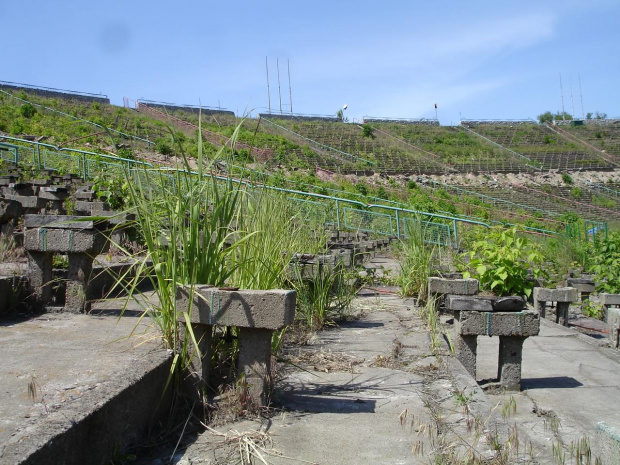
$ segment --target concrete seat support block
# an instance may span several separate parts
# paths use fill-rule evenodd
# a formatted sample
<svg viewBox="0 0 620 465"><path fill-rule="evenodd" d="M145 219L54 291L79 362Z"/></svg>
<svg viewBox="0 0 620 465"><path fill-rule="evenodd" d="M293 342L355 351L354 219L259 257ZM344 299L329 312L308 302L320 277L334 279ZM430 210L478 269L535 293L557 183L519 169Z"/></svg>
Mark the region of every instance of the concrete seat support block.
<svg viewBox="0 0 620 465"><path fill-rule="evenodd" d="M456 354L458 359L472 376L476 376L477 337L483 335L500 337L500 346L498 364L498 378L502 386L508 390L519 390L521 383L522 349L523 343L527 337L537 335L540 327L540 318L538 314L532 311L510 312L488 312L473 310L469 311L455 311L456 347Z"/></svg>
<svg viewBox="0 0 620 465"><path fill-rule="evenodd" d="M567 287L554 289L535 287L533 291L534 301L534 307L541 317L545 318L546 314L546 302L557 302L556 315L556 322L565 326L568 326L568 310L571 302L572 303L578 302L579 298L577 289L572 287Z"/></svg>
<svg viewBox="0 0 620 465"><path fill-rule="evenodd" d="M199 346L202 358L200 369L201 384L206 387L209 379L210 363L210 341L213 325L239 327L239 357L237 365L237 375L245 381L245 386L252 401L261 406L268 404L271 385L271 342L273 332L293 322L295 314L296 292L286 290L271 290L267 291L247 290L230 291L204 285L197 285L192 288L181 288L177 295L177 311L190 312L190 321L196 339L200 341Z"/></svg>
<svg viewBox="0 0 620 465"><path fill-rule="evenodd" d="M47 306L51 300L52 263L54 253L68 255L68 268L65 299L65 311L77 313L87 310L88 301L91 297L88 293L88 283L92 270L94 257L106 250L109 245L107 238L102 234L101 229L107 226L106 222L96 225L91 221L78 221L79 217L56 215L25 215L24 246L29 256L29 278L36 302L43 307Z"/></svg>

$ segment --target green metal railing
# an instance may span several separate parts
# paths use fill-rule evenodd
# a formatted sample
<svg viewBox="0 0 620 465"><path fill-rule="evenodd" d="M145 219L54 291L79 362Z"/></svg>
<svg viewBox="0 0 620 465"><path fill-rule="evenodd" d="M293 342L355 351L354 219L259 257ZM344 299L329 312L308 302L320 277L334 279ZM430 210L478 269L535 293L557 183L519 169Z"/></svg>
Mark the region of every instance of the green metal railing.
<svg viewBox="0 0 620 465"><path fill-rule="evenodd" d="M387 235L399 238L408 238L408 230L412 225L420 223L424 226L426 242L445 246L459 247L459 229L471 226L479 226L489 228L490 224L477 218L425 212L408 209L395 202L388 202L393 205L377 204L367 204L361 201L297 190L252 183L240 180L234 180L252 189L260 189L281 192L294 202L304 218L314 221L319 221L330 227L363 231L379 235ZM19 145L15 143L0 142L0 159L17 164L26 164L36 168L75 174L86 180L91 179L100 174L124 176L126 173L146 185L176 189L176 169L158 169L149 163L73 149L59 148L49 144L28 141L3 135L4 139L29 145ZM604 231L607 237L607 223L584 222L583 230L575 225L566 225L567 236L580 240L600 237L600 231ZM544 234L558 234L551 231L526 227L527 230ZM221 181L230 181L226 176L214 176Z"/></svg>
<svg viewBox="0 0 620 465"><path fill-rule="evenodd" d="M606 222L602 222L587 220L580 222L565 224L566 236L578 242L591 242L595 244L599 241L607 240L609 236L608 225Z"/></svg>
<svg viewBox="0 0 620 465"><path fill-rule="evenodd" d="M8 140L16 143L0 142L0 159L17 165L25 164L37 169L55 171L61 173L69 173L79 176L85 180L94 178L98 174L104 171L108 173L112 170L122 174L125 169L131 169L137 167L154 168L150 163L108 155L68 148L59 148L50 144L29 141L9 136L1 136L0 140Z"/></svg>

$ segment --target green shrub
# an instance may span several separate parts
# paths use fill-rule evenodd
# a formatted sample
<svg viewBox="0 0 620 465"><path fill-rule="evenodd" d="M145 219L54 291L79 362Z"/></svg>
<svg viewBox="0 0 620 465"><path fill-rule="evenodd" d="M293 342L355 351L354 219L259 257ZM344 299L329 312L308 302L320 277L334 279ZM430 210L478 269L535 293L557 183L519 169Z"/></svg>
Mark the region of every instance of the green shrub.
<svg viewBox="0 0 620 465"><path fill-rule="evenodd" d="M359 193L365 196L368 195L368 191L367 186L363 183L359 182L355 184L355 190Z"/></svg>
<svg viewBox="0 0 620 465"><path fill-rule="evenodd" d="M579 188L576 187L571 189L570 193L573 198L577 199L581 198L582 194L582 190Z"/></svg>
<svg viewBox="0 0 620 465"><path fill-rule="evenodd" d="M362 127L362 136L366 138L374 139L375 138L374 131L373 127L369 124L363 124Z"/></svg>
<svg viewBox="0 0 620 465"><path fill-rule="evenodd" d="M589 300L587 300L582 303L581 310L583 315L589 317L594 318L600 320L604 320L604 308L602 304L598 302L596 302Z"/></svg>
<svg viewBox="0 0 620 465"><path fill-rule="evenodd" d="M597 284L597 291L608 293L620 293L620 233L616 232L611 234L609 238L603 241L596 243L590 256L588 270L594 274L594 279Z"/></svg>
<svg viewBox="0 0 620 465"><path fill-rule="evenodd" d="M567 173L562 173L561 176L564 183L569 185L573 184L573 180L571 176Z"/></svg>
<svg viewBox="0 0 620 465"><path fill-rule="evenodd" d="M482 288L491 291L500 296L513 295L530 296L534 285L530 279L528 271L532 268L532 275L537 278L545 275L541 268L543 261L543 256L538 245L523 237L517 237L517 227L506 229L498 226L490 229L484 238L474 241L471 247L471 251L463 255L471 260L464 267L464 278L474 277L478 279Z"/></svg>
<svg viewBox="0 0 620 465"><path fill-rule="evenodd" d="M173 151L171 147L167 141L163 139L159 138L155 140L155 148L158 153L165 155L172 155Z"/></svg>
<svg viewBox="0 0 620 465"><path fill-rule="evenodd" d="M32 105L28 103L29 104L25 104L21 105L20 110L20 114L24 117L29 119L33 117L37 112L36 108Z"/></svg>

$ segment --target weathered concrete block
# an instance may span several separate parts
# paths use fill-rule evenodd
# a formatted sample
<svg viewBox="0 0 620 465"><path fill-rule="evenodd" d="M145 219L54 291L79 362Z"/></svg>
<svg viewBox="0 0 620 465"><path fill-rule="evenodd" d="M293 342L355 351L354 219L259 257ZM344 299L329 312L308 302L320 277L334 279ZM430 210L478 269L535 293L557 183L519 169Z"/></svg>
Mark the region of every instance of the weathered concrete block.
<svg viewBox="0 0 620 465"><path fill-rule="evenodd" d="M95 225L94 221L81 221L81 216L61 215L39 215L29 214L24 216L24 223L27 228L38 228L40 227L62 229L74 229L78 230L87 229L92 229L100 225ZM105 225L101 224L102 229Z"/></svg>
<svg viewBox="0 0 620 465"><path fill-rule="evenodd" d="M479 288L479 284L478 280L470 278L468 279L447 279L435 277L431 277L429 280L429 295L442 294L465 295L474 295L478 293Z"/></svg>
<svg viewBox="0 0 620 465"><path fill-rule="evenodd" d="M74 197L76 200L83 201L90 201L95 199L95 196L94 191L87 191L79 190L74 193Z"/></svg>
<svg viewBox="0 0 620 465"><path fill-rule="evenodd" d="M613 294L601 293L603 294L599 294L599 301L602 305L607 306L620 306L620 294Z"/></svg>
<svg viewBox="0 0 620 465"><path fill-rule="evenodd" d="M613 347L618 348L620 344L619 335L620 337L620 309L614 308L610 308L607 312L607 322L610 334L611 343Z"/></svg>
<svg viewBox="0 0 620 465"><path fill-rule="evenodd" d="M523 310L526 306L526 302L524 298L520 296L506 296L502 297L494 298L492 300L493 310L501 312L510 312L519 311Z"/></svg>
<svg viewBox="0 0 620 465"><path fill-rule="evenodd" d="M520 390L521 384L522 352L523 344L527 337L510 337L500 336L498 364L498 377L503 387L508 390Z"/></svg>
<svg viewBox="0 0 620 465"><path fill-rule="evenodd" d="M28 278L33 298L37 304L45 305L50 302L52 295L52 268L53 254L44 252L29 251L28 255L29 259Z"/></svg>
<svg viewBox="0 0 620 465"><path fill-rule="evenodd" d="M106 212L110 210L109 204L105 202L76 200L75 205L75 210L80 212L84 212L87 214L92 214L95 212Z"/></svg>
<svg viewBox="0 0 620 465"><path fill-rule="evenodd" d="M18 202L13 200L5 199L0 199L0 223L3 223L21 216L23 212L23 206Z"/></svg>
<svg viewBox="0 0 620 465"><path fill-rule="evenodd" d="M457 334L456 341L456 346L455 350L457 358L459 361L475 380L476 376L477 343L477 336L471 335L465 335Z"/></svg>
<svg viewBox="0 0 620 465"><path fill-rule="evenodd" d="M452 295L446 295L444 301L446 309L453 311L470 311L493 312L493 307L490 299L478 298L472 296Z"/></svg>
<svg viewBox="0 0 620 465"><path fill-rule="evenodd" d="M576 288L579 292L584 293L591 293L595 291L595 284L592 279L584 278L569 278L566 280L567 286Z"/></svg>
<svg viewBox="0 0 620 465"><path fill-rule="evenodd" d="M511 336L516 336L525 337L538 335L540 326L540 318L538 314L532 311L512 312L489 312L467 311L461 311L455 314L456 329L458 334L465 335Z"/></svg>
<svg viewBox="0 0 620 465"><path fill-rule="evenodd" d="M296 296L296 292L287 290L250 290L228 291L205 285L196 285L192 301L191 322L201 324L244 327L257 328L276 330L294 322ZM189 305L190 297L188 289L180 289L177 298L177 311L186 311Z"/></svg>
<svg viewBox="0 0 620 465"><path fill-rule="evenodd" d="M554 289L547 288L535 287L533 291L534 298L534 302L540 301L541 302L577 302L579 298L577 289L570 287L566 287Z"/></svg>
<svg viewBox="0 0 620 465"><path fill-rule="evenodd" d="M64 201L69 195L68 189L66 187L56 186L50 187L41 187L38 196L42 199L49 200Z"/></svg>
<svg viewBox="0 0 620 465"><path fill-rule="evenodd" d="M19 202L24 209L31 209L38 210L45 207L47 200L41 199L37 196L30 196L10 195L6 195L5 198Z"/></svg>
<svg viewBox="0 0 620 465"><path fill-rule="evenodd" d="M36 228L32 229L27 229L24 233L24 245L27 250L35 252L68 253L84 253L92 255L96 255L105 251L109 244L106 237L96 230L85 230L42 228Z"/></svg>
<svg viewBox="0 0 620 465"><path fill-rule="evenodd" d="M525 309L525 301L522 297L518 296L494 297L496 296L471 296L445 295L445 307L450 310L457 311L466 310L464 311L501 312L517 312Z"/></svg>

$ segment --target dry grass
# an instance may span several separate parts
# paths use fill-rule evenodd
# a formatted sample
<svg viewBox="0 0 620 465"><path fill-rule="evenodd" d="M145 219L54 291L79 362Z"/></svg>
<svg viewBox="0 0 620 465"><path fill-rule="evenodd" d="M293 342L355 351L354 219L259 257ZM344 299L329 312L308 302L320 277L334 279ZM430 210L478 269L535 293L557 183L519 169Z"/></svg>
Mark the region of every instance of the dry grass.
<svg viewBox="0 0 620 465"><path fill-rule="evenodd" d="M305 350L299 349L295 355L289 353L284 358L285 361L293 365L307 367L316 371L325 373L336 372L346 372L355 373L355 366L360 365L364 360L344 353L326 352L322 350L317 351Z"/></svg>

